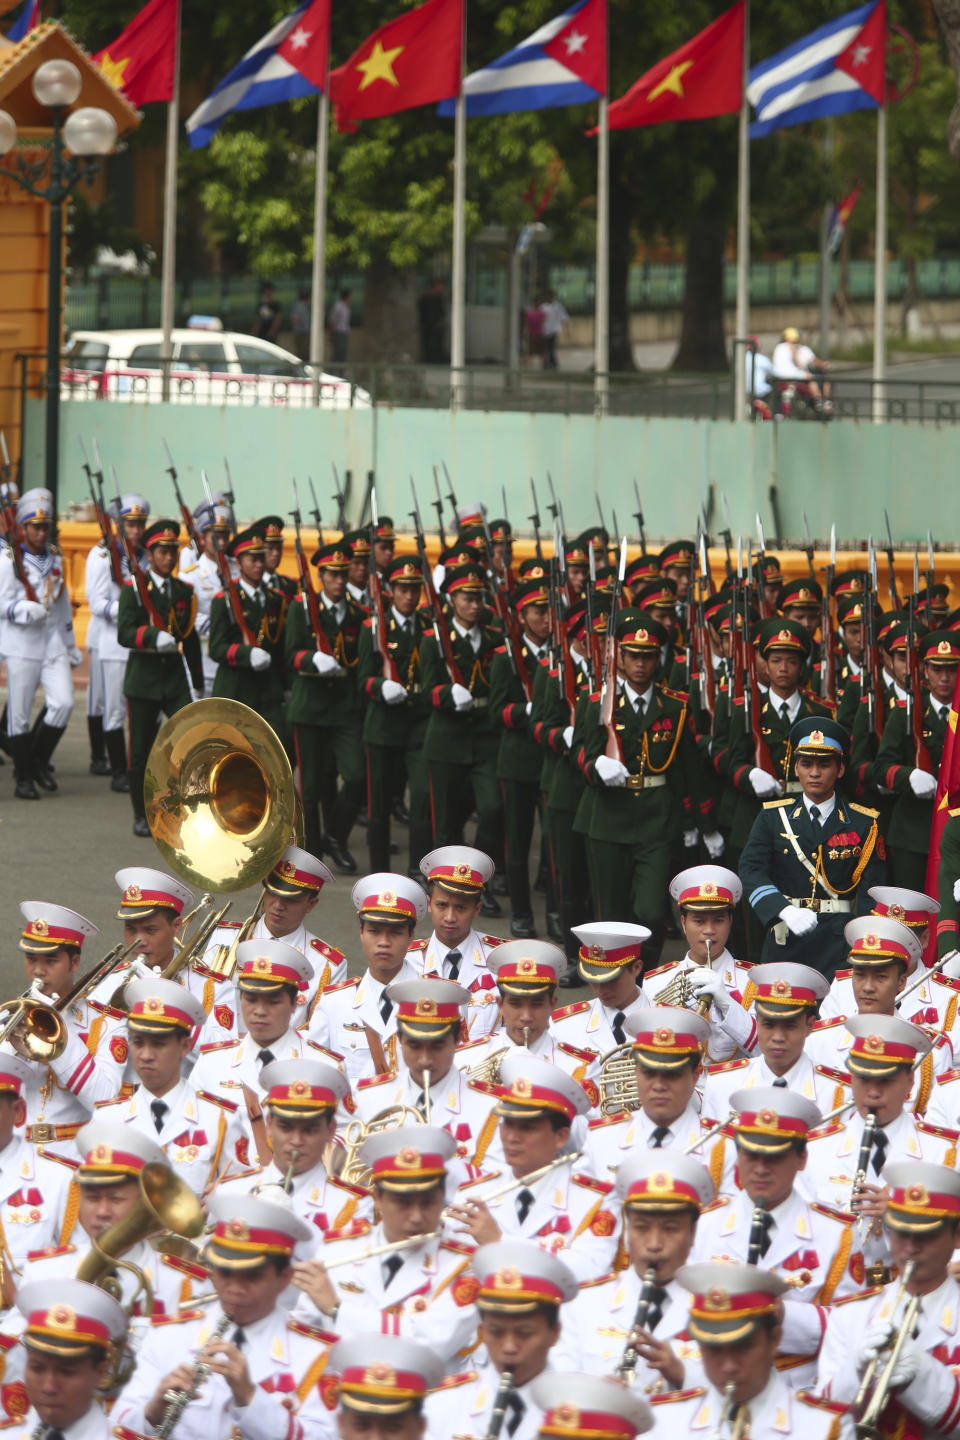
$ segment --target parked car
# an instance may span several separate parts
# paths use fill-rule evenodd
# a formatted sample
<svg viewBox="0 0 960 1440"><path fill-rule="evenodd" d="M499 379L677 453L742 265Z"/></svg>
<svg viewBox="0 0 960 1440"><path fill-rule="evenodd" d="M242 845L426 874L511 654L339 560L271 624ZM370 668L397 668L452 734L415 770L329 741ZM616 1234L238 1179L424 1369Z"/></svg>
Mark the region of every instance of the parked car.
<svg viewBox="0 0 960 1440"><path fill-rule="evenodd" d="M244 333L221 330L218 321L206 320L202 326L173 329L169 400L175 403L234 405L280 405L304 407L314 404L315 369L278 345ZM164 398L161 354L162 330L155 329L74 332L68 343L61 375L61 394L64 399L125 401L133 403L158 403ZM319 383L319 407L326 409L366 408L371 404L368 391L324 370Z"/></svg>

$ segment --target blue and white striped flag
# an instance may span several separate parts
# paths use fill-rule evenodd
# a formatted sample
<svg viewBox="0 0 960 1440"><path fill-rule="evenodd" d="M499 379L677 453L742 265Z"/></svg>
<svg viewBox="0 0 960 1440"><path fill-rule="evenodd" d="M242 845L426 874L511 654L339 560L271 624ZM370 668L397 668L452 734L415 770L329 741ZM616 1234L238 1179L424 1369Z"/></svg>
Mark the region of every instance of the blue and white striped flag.
<svg viewBox="0 0 960 1440"><path fill-rule="evenodd" d="M878 107L883 97L886 29L885 0L874 0L829 22L751 69L746 94L757 115L750 127L751 139L779 129L825 116Z"/></svg>

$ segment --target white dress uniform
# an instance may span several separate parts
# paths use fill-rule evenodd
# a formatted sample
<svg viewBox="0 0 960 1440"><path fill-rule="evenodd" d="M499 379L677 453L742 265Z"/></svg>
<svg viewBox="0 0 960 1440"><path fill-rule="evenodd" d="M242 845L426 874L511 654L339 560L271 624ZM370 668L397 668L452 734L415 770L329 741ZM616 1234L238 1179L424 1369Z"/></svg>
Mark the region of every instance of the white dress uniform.
<svg viewBox="0 0 960 1440"><path fill-rule="evenodd" d="M756 1047L756 1023L752 1016L742 1009L750 967L734 958L725 948L712 961L712 971L721 977L726 988L739 1012L732 1008L727 1017L722 1017L716 1005L712 1005L707 1015L710 1026L710 1033L704 1058L713 1063L724 1061L740 1051L753 1054ZM699 968L688 953L683 960L661 966L645 974L641 988L642 1003L647 1006L658 1004L658 996L681 972Z"/></svg>
<svg viewBox="0 0 960 1440"><path fill-rule="evenodd" d="M779 1086L779 1080L785 1080L787 1089L813 1102L824 1116L842 1105L847 1097L848 1076L842 1071L831 1071L823 1066L816 1066L806 1054L802 1053L797 1062L781 1076L775 1076L761 1053L750 1059L740 1059L709 1067L703 1088L702 1114L712 1121L725 1121L730 1111L729 1098L735 1091L763 1086Z"/></svg>
<svg viewBox="0 0 960 1440"><path fill-rule="evenodd" d="M588 1051L600 1059L620 1044L629 1043L625 1033L622 1041L615 1036L613 1027L619 1014L621 1028L623 1020L635 1008L646 1004L640 991L623 1012L606 1006L596 997L589 1001L583 1000L554 1010L551 1016L549 1030L556 1040L576 1050Z"/></svg>
<svg viewBox="0 0 960 1440"><path fill-rule="evenodd" d="M346 978L347 962L344 953L311 932L303 925L283 936L274 937L267 928L265 919L260 917L249 936L251 940L278 938L295 949L309 961L313 971L313 976L306 989L298 993L297 1008L293 1028L308 1028L319 997L325 987L341 982ZM202 1044L240 1035L243 1030L235 984L232 980L216 982L206 1026L202 1035ZM213 978L204 973L204 963L213 956L218 946L231 946L243 922L226 922L214 932L191 983L191 989L206 1003L207 993L204 982Z"/></svg>
<svg viewBox="0 0 960 1440"><path fill-rule="evenodd" d="M248 1034L237 1040L219 1042L202 1047L190 1078L195 1089L226 1099L237 1105L241 1124L247 1129L248 1124L242 1086L246 1085L257 1095L263 1096L263 1088L259 1081L260 1071L269 1059L284 1060L308 1056L335 1062L336 1058L294 1030L290 1030L263 1048Z"/></svg>
<svg viewBox="0 0 960 1440"><path fill-rule="evenodd" d="M595 1375L610 1376L615 1372L624 1354L633 1324L643 1280L632 1267L619 1273L583 1285L578 1296L563 1312L561 1337L551 1354L553 1367L560 1372L581 1371ZM704 1383L699 1347L687 1334L690 1303L689 1292L672 1279L662 1288L666 1291L660 1318L651 1331L660 1342L667 1341L684 1366L683 1389ZM663 1376L638 1355L634 1385L639 1392L649 1396L666 1388Z"/></svg>
<svg viewBox="0 0 960 1440"><path fill-rule="evenodd" d="M472 930L456 948L462 956L456 981L472 993L466 1020L469 1038L478 1038L490 1032L499 1022L497 1003L499 997L494 977L486 966L486 956L491 949L503 942L501 937L479 934ZM407 963L420 976L434 978L448 978L448 967L444 963L450 951L433 933L427 940L414 941L407 953Z"/></svg>
<svg viewBox="0 0 960 1440"><path fill-rule="evenodd" d="M352 1086L376 1073L367 1035L368 1027L380 1040L386 1062L394 1069L397 1064L397 1007L389 1002L387 1020L383 1019L385 985L378 981L366 970L362 976L339 981L327 986L314 1007L306 1032L309 1039L337 1055ZM420 974L405 961L394 980L399 981L417 980Z"/></svg>
<svg viewBox="0 0 960 1440"><path fill-rule="evenodd" d="M307 1171L292 1177L290 1193L292 1205L297 1214L316 1227L320 1234L345 1228L356 1220L373 1223L373 1202L369 1191L360 1186L350 1184L329 1174L321 1162ZM250 1169L234 1175L227 1175L217 1186L217 1194L223 1196L252 1194L267 1186L280 1186L285 1178L285 1172L280 1170L274 1161L264 1167Z"/></svg>
<svg viewBox="0 0 960 1440"><path fill-rule="evenodd" d="M100 635L103 621L99 610L94 608L91 598L91 583L99 565L96 556L98 550L106 558L106 548L102 542L88 552L85 564L85 592L88 609L90 613L85 640L88 658L87 717L98 717L102 720L104 709L104 687L99 652Z"/></svg>
<svg viewBox="0 0 960 1440"><path fill-rule="evenodd" d="M501 1373L488 1361L478 1369L468 1371L449 1380L439 1389L428 1395L423 1411L426 1421L426 1440L449 1440L452 1435L466 1440L483 1440L488 1433L490 1418L501 1382ZM510 1440L536 1440L544 1412L531 1395L532 1380L511 1390L511 1395L516 1397L506 1414L507 1430ZM549 1373L553 1367L549 1362L544 1373Z"/></svg>
<svg viewBox="0 0 960 1440"><path fill-rule="evenodd" d="M8 692L7 730L11 737L27 734L30 728L32 702L38 687L43 687L46 711L44 724L59 730L65 729L73 708L74 699L71 666L80 663L81 655L76 645L71 604L65 580L63 556L55 546L48 545L43 554L36 555L23 546L20 551L24 575L45 615L33 619L33 608L24 584L17 578L12 550L5 544L0 550L0 653L6 661Z"/></svg>
<svg viewBox="0 0 960 1440"><path fill-rule="evenodd" d="M504 1028L500 1027L479 1038L460 1045L455 1054L455 1063L458 1068L472 1070L484 1064L500 1051L506 1050L511 1053L522 1051L557 1065L579 1082L595 1079L599 1069L596 1056L593 1051L575 1047L547 1029L527 1046L519 1045L509 1037Z"/></svg>
<svg viewBox="0 0 960 1440"><path fill-rule="evenodd" d="M72 1168L29 1143L22 1135L15 1133L0 1153L0 1241L6 1254L19 1269L28 1252L55 1245L59 1242L65 1213Z"/></svg>
<svg viewBox="0 0 960 1440"><path fill-rule="evenodd" d="M78 1420L58 1432L67 1440L112 1440L112 1429L110 1419L99 1401L95 1401L84 1415ZM21 1429L12 1429L9 1433L18 1440L32 1440L39 1426L41 1435L46 1430L35 1410L31 1408L24 1417Z"/></svg>
<svg viewBox="0 0 960 1440"><path fill-rule="evenodd" d="M97 1105L98 1117L131 1125L162 1148L178 1176L200 1196L225 1170L243 1168L248 1162L248 1140L241 1113L244 1109L242 1094L229 1099L211 1092L198 1091L192 1081L181 1079L176 1088L160 1097L155 1097L140 1084L129 1098L120 1097ZM157 1099L168 1108L161 1114L161 1127L158 1131L151 1106Z"/></svg>
<svg viewBox="0 0 960 1440"><path fill-rule="evenodd" d="M774 1368L763 1391L748 1403L749 1427L746 1433L758 1437L802 1436L804 1440L837 1440L842 1432L840 1411L794 1391ZM724 1419L725 1407L723 1394L709 1386L697 1389L692 1396L685 1392L653 1398L655 1425L649 1433L654 1440L675 1440L676 1436L689 1435L709 1437L713 1440L730 1440L733 1425Z"/></svg>
<svg viewBox="0 0 960 1440"><path fill-rule="evenodd" d="M337 1267L328 1271L340 1304L335 1324L338 1335L350 1336L365 1332L391 1333L427 1345L452 1375L461 1370L476 1341L478 1314L473 1304L474 1286L462 1288L455 1282L466 1272L474 1246L439 1238L425 1239L424 1243L383 1255L366 1256L367 1251L387 1243L381 1226L352 1225L343 1237L329 1231L316 1258ZM306 1295L296 1305L294 1314L311 1323L328 1323ZM348 1256L355 1256L352 1262L342 1263Z"/></svg>
<svg viewBox="0 0 960 1440"><path fill-rule="evenodd" d="M925 979L906 998L896 1013L912 1023L943 1032L952 1038L960 999L960 980L938 974ZM828 995L821 1004L820 1019L825 1021L855 1013L857 1008L852 985L852 970L844 969L837 972ZM907 985L911 985L918 976L908 976Z"/></svg>
<svg viewBox="0 0 960 1440"><path fill-rule="evenodd" d="M960 1287L952 1276L947 1276L937 1290L923 1297L914 1342L925 1353L919 1373L910 1383L895 1393L886 1411L885 1432L912 1435L931 1440L935 1437L954 1437L960 1433ZM837 1307L830 1315L820 1355L817 1382L818 1391L833 1402L850 1403L855 1399L861 1376L852 1362L872 1321L879 1318L899 1320L903 1309L895 1303L899 1286L896 1281Z"/></svg>
<svg viewBox="0 0 960 1440"><path fill-rule="evenodd" d="M249 1406L237 1408L224 1378L211 1374L176 1424L179 1440L323 1440L334 1440L336 1433L333 1417L320 1400L317 1383L333 1338L291 1319L288 1311L278 1307L270 1315L244 1328L242 1350L255 1390ZM202 1311L189 1311L152 1326L139 1352L136 1370L115 1403L111 1416L115 1425L139 1435L153 1434L143 1412L163 1379L176 1365L194 1355L217 1333L224 1315L218 1303L212 1303ZM235 1327L227 1326L224 1338L231 1339Z"/></svg>
<svg viewBox="0 0 960 1440"><path fill-rule="evenodd" d="M858 1292L864 1285L865 1266L856 1224L850 1218L810 1202L795 1191L771 1212L770 1247L759 1263L765 1271L777 1273L793 1288L784 1295L784 1331L778 1366L788 1372L792 1389L804 1388L812 1384L816 1371L816 1359L828 1317L828 1305L842 1296ZM754 1204L745 1191L719 1199L701 1215L690 1256L690 1263L747 1262Z"/></svg>
<svg viewBox="0 0 960 1440"><path fill-rule="evenodd" d="M816 1022L805 1044L805 1050L815 1066L841 1072L848 1071L847 1058L854 1038L844 1023L846 1016L841 1016L829 1021ZM914 1072L914 1081L907 1102L907 1108L919 1114L924 1113L937 1077L951 1069L954 1064L954 1054L949 1038L939 1032L932 1032L923 1026L924 1032L932 1042L932 1048Z"/></svg>
<svg viewBox="0 0 960 1440"><path fill-rule="evenodd" d="M600 1117L590 1120L584 1166L589 1172L606 1180L610 1178L623 1160L640 1149L660 1148L683 1151L700 1137L708 1126L701 1114L696 1092L686 1110L665 1127L661 1127L642 1110L608 1117ZM733 1169L733 1146L727 1142L723 1134L719 1132L716 1137L706 1141L694 1154L708 1169L718 1190L726 1188L725 1180ZM653 1133L659 1128L666 1132L659 1138Z"/></svg>
<svg viewBox="0 0 960 1440"><path fill-rule="evenodd" d="M497 1097L472 1086L455 1064L446 1075L430 1082L430 1124L447 1129L457 1144L457 1154L464 1162L480 1165L496 1138L497 1118L492 1112ZM399 1071L358 1081L355 1091L356 1118L365 1123L382 1110L401 1104L417 1109L422 1089L413 1080L408 1069L402 1065Z"/></svg>
<svg viewBox="0 0 960 1440"><path fill-rule="evenodd" d="M129 650L119 643L117 629L120 589L113 578L110 558L102 542L88 553L85 580L86 596L91 618L86 641L88 650L96 649L97 663L103 695L102 710L104 731L123 730L127 719L127 709L122 687ZM149 558L145 550L136 557L141 571L145 573L149 568ZM120 558L124 579L129 578L130 572L125 555ZM94 657L90 654L91 688L93 683Z"/></svg>

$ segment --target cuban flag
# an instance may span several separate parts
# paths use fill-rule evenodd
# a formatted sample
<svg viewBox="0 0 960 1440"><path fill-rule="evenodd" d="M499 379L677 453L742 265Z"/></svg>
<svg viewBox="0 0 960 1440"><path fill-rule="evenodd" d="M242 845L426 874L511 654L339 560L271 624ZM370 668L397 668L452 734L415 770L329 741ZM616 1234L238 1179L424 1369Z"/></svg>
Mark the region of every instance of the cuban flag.
<svg viewBox="0 0 960 1440"><path fill-rule="evenodd" d="M19 43L39 22L40 5L39 0L28 0L20 14L6 33L6 39L12 43Z"/></svg>
<svg viewBox="0 0 960 1440"><path fill-rule="evenodd" d="M749 70L747 96L757 115L749 130L752 139L779 129L822 117L877 107L883 103L885 91L886 0L872 1L831 21Z"/></svg>
<svg viewBox="0 0 960 1440"><path fill-rule="evenodd" d="M607 89L607 29L606 0L580 0L490 65L465 78L463 85L467 116L482 116L534 110L591 102L603 97ZM452 98L438 105L438 114L453 116L456 102Z"/></svg>
<svg viewBox="0 0 960 1440"><path fill-rule="evenodd" d="M227 116L235 112L257 108L317 94L319 90L286 55L296 54L299 41L305 32L308 12L316 9L315 0L304 0L298 8L283 19L258 41L186 120L190 148L204 148Z"/></svg>

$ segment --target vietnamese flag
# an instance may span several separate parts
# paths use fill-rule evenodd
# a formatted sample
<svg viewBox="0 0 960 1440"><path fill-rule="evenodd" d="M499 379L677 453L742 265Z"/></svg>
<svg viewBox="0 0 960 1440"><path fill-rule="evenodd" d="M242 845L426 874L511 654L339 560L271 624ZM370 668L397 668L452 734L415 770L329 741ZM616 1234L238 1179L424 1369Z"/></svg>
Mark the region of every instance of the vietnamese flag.
<svg viewBox="0 0 960 1440"><path fill-rule="evenodd" d="M639 78L623 96L609 105L608 124L610 129L624 129L681 120L701 119L739 112L742 100L742 74L746 0L739 0L734 6Z"/></svg>
<svg viewBox="0 0 960 1440"><path fill-rule="evenodd" d="M111 84L136 106L154 102L169 101L173 99L176 31L178 20L178 0L149 0L148 4L139 11L117 39L92 57Z"/></svg>
<svg viewBox="0 0 960 1440"><path fill-rule="evenodd" d="M958 669L952 704L947 717L946 734L936 790L925 880L925 892L930 898L938 899L941 840L948 821L955 818L960 801L960 738L957 733L960 722L960 669ZM936 962L938 950L943 953L960 947L960 926L958 922L957 907L950 895L936 925L930 925L923 959L926 965L931 966Z"/></svg>
<svg viewBox="0 0 960 1440"><path fill-rule="evenodd" d="M365 40L346 63L330 73L330 93L339 130L351 130L356 121L380 117L455 97L461 85L464 18L464 0L428 0L423 4L378 28Z"/></svg>

